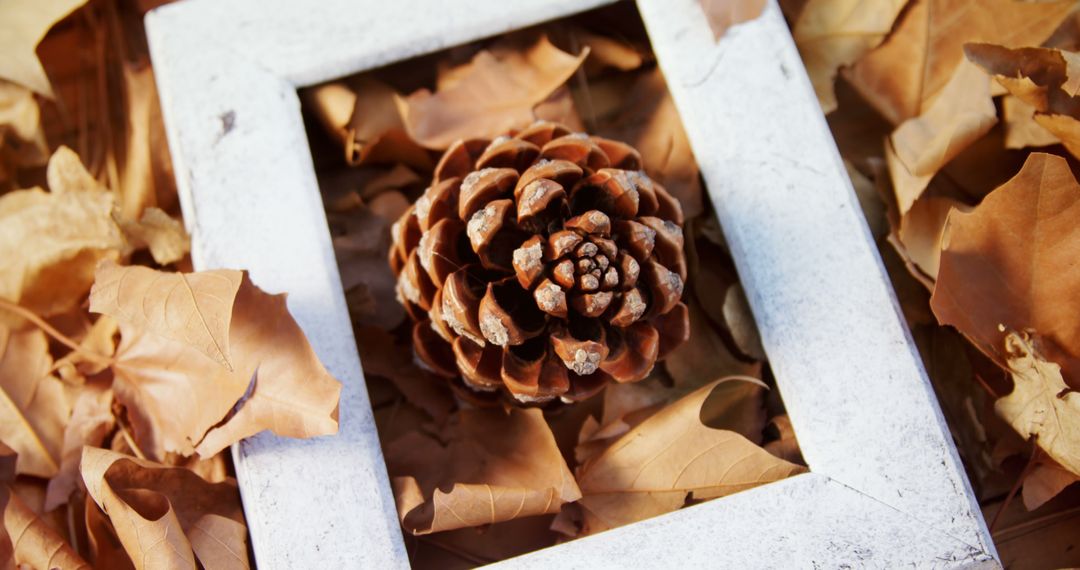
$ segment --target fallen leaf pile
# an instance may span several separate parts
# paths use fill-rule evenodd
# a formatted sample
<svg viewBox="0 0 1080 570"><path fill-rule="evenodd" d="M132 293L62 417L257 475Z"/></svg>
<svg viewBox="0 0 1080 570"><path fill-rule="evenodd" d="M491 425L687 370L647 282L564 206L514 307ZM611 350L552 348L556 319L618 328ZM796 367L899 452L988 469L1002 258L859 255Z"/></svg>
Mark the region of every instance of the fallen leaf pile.
<svg viewBox="0 0 1080 570"><path fill-rule="evenodd" d="M1080 192L1076 177L1080 148L1080 6L1074 1L1029 2L1013 0L962 2L950 0L811 0L781 3L884 260L1002 557L1009 568L1063 567L1080 565L1080 486L1071 485L1080 479L1080 412L1074 390L1080 387L1080 323L1077 319ZM1048 537L1039 544L1027 535Z"/></svg>
<svg viewBox="0 0 1080 570"><path fill-rule="evenodd" d="M285 296L263 293L242 270L191 272L188 240L179 212L141 20L153 2L51 0L0 4L0 227L0 540L0 568L249 568L247 530L226 447L264 429L290 438L335 434L340 383L327 373L287 310Z"/></svg>
<svg viewBox="0 0 1080 570"><path fill-rule="evenodd" d="M472 567L652 517L806 471L791 428L771 381L760 340L679 118L633 5L625 3L301 90L311 143L366 379L411 561L416 567ZM414 204L425 220L446 217L446 200L420 199L436 171L470 172L472 163L435 165L448 147L459 149L442 162L484 150L478 141L526 128L540 119L630 145L640 153L643 170L680 202L685 218L683 252L686 283L679 314L689 316L690 339L635 377L636 383L611 382L597 395L569 405L556 400L522 407L507 406L443 379L455 365L434 367L441 354L417 355L431 346L425 311L415 327L396 297L390 258L394 242L413 248L420 236L398 221ZM730 26L759 14L764 2L745 2L737 8L719 2L708 7L718 26ZM456 272L454 245L444 239L428 262L436 271ZM500 350L494 359L480 358L475 366L499 372ZM443 297L463 288L443 285Z"/></svg>

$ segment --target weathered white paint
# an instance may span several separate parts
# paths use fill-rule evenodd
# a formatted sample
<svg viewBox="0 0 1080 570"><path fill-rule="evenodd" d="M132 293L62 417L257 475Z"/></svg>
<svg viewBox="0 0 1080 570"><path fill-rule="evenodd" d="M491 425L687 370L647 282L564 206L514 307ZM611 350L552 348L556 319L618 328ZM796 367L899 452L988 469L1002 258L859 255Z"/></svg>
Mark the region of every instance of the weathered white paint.
<svg viewBox="0 0 1080 570"><path fill-rule="evenodd" d="M832 140L778 7L771 1L763 18L731 29L717 45L695 0L639 0L639 6L719 214L811 473L502 563L511 567L649 567L697 564L709 567L998 567L997 558ZM151 12L146 25L196 268L241 267L264 289L290 292L289 306L329 370L344 382L340 435L298 442L262 434L233 447L257 564L264 568L405 567L407 563L301 119L296 88L594 7L610 0L325 0L316 4L286 0L187 0Z"/></svg>

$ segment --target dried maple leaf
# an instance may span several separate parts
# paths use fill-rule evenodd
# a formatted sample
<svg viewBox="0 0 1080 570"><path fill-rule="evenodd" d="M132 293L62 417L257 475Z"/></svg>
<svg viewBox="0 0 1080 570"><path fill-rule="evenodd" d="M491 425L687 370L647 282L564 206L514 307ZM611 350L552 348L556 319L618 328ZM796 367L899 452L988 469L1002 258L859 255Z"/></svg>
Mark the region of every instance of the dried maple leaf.
<svg viewBox="0 0 1080 570"><path fill-rule="evenodd" d="M1014 391L995 402L995 411L1003 418L1024 438L1034 437L1037 445L1062 466L1075 474L1080 474L1080 396L1066 385L1058 365L1045 359L1029 337L1011 331L1004 339L1004 349L1008 367L1014 382Z"/></svg>
<svg viewBox="0 0 1080 570"><path fill-rule="evenodd" d="M487 50L479 52L460 74L454 83L433 93L423 89L399 100L399 108L410 136L425 147L443 150L457 139L498 136L512 129L525 127L534 120L533 108L558 88L578 69L589 53L587 48L575 56L559 50L544 35L537 38L511 36Z"/></svg>
<svg viewBox="0 0 1080 570"><path fill-rule="evenodd" d="M584 532L590 534L679 509L691 498L699 500L720 497L803 472L805 468L777 458L736 432L708 427L698 418L703 406L713 391L725 381L719 380L706 385L655 414L625 434L580 470L578 480L583 496L580 501L585 523Z"/></svg>
<svg viewBox="0 0 1080 570"><path fill-rule="evenodd" d="M997 121L996 109L991 98L990 78L972 63L962 59L938 96L917 116L904 121L890 136L891 148L897 160L890 160L888 164L901 216L905 215L928 185L932 176L963 150L989 131Z"/></svg>
<svg viewBox="0 0 1080 570"><path fill-rule="evenodd" d="M0 37L0 52L5 56L0 62L0 79L6 79L24 85L45 96L53 97L52 87L35 52L37 45L54 24L85 3L87 0L9 0L0 6L0 22L4 22L4 32Z"/></svg>
<svg viewBox="0 0 1080 570"><path fill-rule="evenodd" d="M892 34L878 47L864 56L844 73L847 79L881 114L894 124L919 115L944 87L963 57L963 43L981 41L1013 46L1037 45L1047 38L1065 18L1073 7L1073 2L1056 2L1030 3L1011 0L986 0L977 3L966 0L914 0L904 14Z"/></svg>
<svg viewBox="0 0 1080 570"><path fill-rule="evenodd" d="M414 431L391 443L385 451L396 497L399 515L406 530L416 535L507 521L521 517L555 513L564 503L577 500L581 494L539 409L511 409L508 414L498 410L464 410L458 414L443 433L447 442L445 446L429 436Z"/></svg>
<svg viewBox="0 0 1080 570"><path fill-rule="evenodd" d="M102 449L85 447L80 470L88 492L95 502L109 517L118 537L137 569L170 568L195 568L196 558L205 567L246 567L246 532L236 532L245 526L235 480L211 484L187 469L169 467ZM214 535L215 541L205 535L221 530ZM226 556L223 551L232 551L232 556Z"/></svg>
<svg viewBox="0 0 1080 570"><path fill-rule="evenodd" d="M52 363L45 335L39 329L13 330L0 323L0 409L5 420L0 423L0 439L18 452L18 472L47 478L55 475L59 469L64 428L71 410L63 384L49 373Z"/></svg>
<svg viewBox="0 0 1080 570"><path fill-rule="evenodd" d="M224 270L206 271L192 274L159 272L145 267L123 267L107 263L98 268L90 295L90 311L111 316L120 322L195 348L214 361L230 369L234 368L230 355L229 335L235 300L243 278L242 271Z"/></svg>
<svg viewBox="0 0 1080 570"><path fill-rule="evenodd" d="M762 13L766 5L766 0L699 0L705 13L706 19L714 36L714 40L719 40L732 26L758 18Z"/></svg>
<svg viewBox="0 0 1080 570"><path fill-rule="evenodd" d="M808 0L802 7L792 33L824 113L830 113L838 107L833 82L840 68L852 64L868 51L879 45L891 29L894 22L908 0Z"/></svg>
<svg viewBox="0 0 1080 570"><path fill-rule="evenodd" d="M1028 136L1037 143L1052 144L1059 141L1075 156L1080 156L1080 85L1080 54L1061 50L1042 48L1025 48L1013 49L991 44L967 44L965 48L966 57L993 75L1015 98L1013 113L1020 113L1019 105L1028 109L1020 116L1035 122L1020 122L1028 132L1041 128ZM1018 120L1014 118L1012 123L1017 124ZM1014 132L1014 138L1020 135Z"/></svg>
<svg viewBox="0 0 1080 570"><path fill-rule="evenodd" d="M1037 330L1046 343L1046 356L1063 366L1066 378L1080 378L1073 375L1080 355L1080 327L1074 317L1080 310L1075 292L1080 285L1080 267L1075 262L1080 243L1080 226L1073 222L1080 213L1080 189L1065 159L1054 155L1032 153L1016 176L990 194L970 214L954 211L949 215L942 244L940 267L931 302L932 308L940 323L954 326L990 357L1003 364L1006 358L1003 353L1004 330Z"/></svg>
<svg viewBox="0 0 1080 570"><path fill-rule="evenodd" d="M189 455L194 451L207 458L240 439L266 429L290 438L329 434L337 431L337 408L340 386L322 367L303 334L286 310L284 295L268 295L257 288L238 271L216 271L186 274L167 274L144 268L103 265L91 296L91 311L105 311L121 323L121 343L116 355L114 388L117 400L127 406L138 443L150 457L160 458L168 451ZM214 356L228 355L231 369Z"/></svg>

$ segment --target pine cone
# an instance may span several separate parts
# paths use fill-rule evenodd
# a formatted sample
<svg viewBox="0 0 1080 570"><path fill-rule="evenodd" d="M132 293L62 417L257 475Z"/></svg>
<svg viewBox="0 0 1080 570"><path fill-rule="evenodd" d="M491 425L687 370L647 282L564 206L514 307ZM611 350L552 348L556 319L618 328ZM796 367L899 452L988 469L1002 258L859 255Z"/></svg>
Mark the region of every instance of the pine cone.
<svg viewBox="0 0 1080 570"><path fill-rule="evenodd" d="M627 144L578 133L550 122L538 122L513 136L456 142L438 162L431 185L394 226L390 263L398 278L397 295L414 321L413 338L417 358L437 374L458 378L475 391L492 392L505 388L518 402L577 401L597 393L608 381L633 382L646 378L656 362L689 337L688 310L680 300L686 276L682 228L683 217L679 202L641 171L641 156Z"/></svg>

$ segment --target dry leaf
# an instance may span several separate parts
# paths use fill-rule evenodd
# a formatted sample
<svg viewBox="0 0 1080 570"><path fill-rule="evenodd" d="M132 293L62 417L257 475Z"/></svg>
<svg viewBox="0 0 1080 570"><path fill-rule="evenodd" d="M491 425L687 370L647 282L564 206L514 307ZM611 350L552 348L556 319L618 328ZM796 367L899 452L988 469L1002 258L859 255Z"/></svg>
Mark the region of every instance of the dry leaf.
<svg viewBox="0 0 1080 570"><path fill-rule="evenodd" d="M808 0L802 7L792 31L795 41L823 110L827 114L836 109L837 105L834 83L838 70L853 63L869 50L879 45L891 29L902 8L907 4L907 0Z"/></svg>
<svg viewBox="0 0 1080 570"><path fill-rule="evenodd" d="M0 323L0 407L4 421L0 422L0 440L12 447L18 454L18 472L41 477L52 477L59 469L64 428L71 410L64 392L65 388L59 380L49 375L52 359L48 352L48 343L44 333L37 329L13 330Z"/></svg>
<svg viewBox="0 0 1080 570"><path fill-rule="evenodd" d="M107 568L113 570L133 570L134 566L130 558L125 552L113 526L105 514L89 495L86 495L84 502L85 512L85 521L92 562L99 568Z"/></svg>
<svg viewBox="0 0 1080 570"><path fill-rule="evenodd" d="M889 162L900 214L904 215L923 192L933 175L963 150L989 131L997 121L996 109L991 98L989 77L975 65L963 59L955 68L955 72L936 97L919 116L906 120L890 136L892 149L898 160ZM893 172L900 169L901 173Z"/></svg>
<svg viewBox="0 0 1080 570"><path fill-rule="evenodd" d="M20 84L48 97L53 98L52 87L35 52L37 45L54 24L84 4L87 0L6 0L0 7L0 22L4 22L4 33L0 37L0 52L5 56L0 62L0 79L6 79Z"/></svg>
<svg viewBox="0 0 1080 570"><path fill-rule="evenodd" d="M1038 331L1046 344L1045 356L1062 365L1067 379L1071 378L1080 349L1080 327L1074 317L1080 310L1075 292L1080 285L1080 273L1075 262L1080 244L1080 227L1074 221L1080 213L1080 188L1063 157L1033 152L1015 177L994 191L971 213L953 212L949 215L943 240L939 273L930 305L941 323L954 326L990 357L1004 364L1002 352L1005 332L1001 329Z"/></svg>
<svg viewBox="0 0 1080 570"><path fill-rule="evenodd" d="M15 562L22 567L65 570L82 569L88 570L91 568L56 531L24 503L17 493L11 493L4 514L4 525L8 534L12 539Z"/></svg>
<svg viewBox="0 0 1080 570"><path fill-rule="evenodd" d="M1029 510L1035 510L1063 491L1067 486L1080 481L1080 476L1065 469L1052 460L1045 460L1037 463L1030 473L1023 479L1022 498L1025 507Z"/></svg>
<svg viewBox="0 0 1080 570"><path fill-rule="evenodd" d="M101 449L88 447L83 450L81 472L89 494L110 519L122 544L137 568L195 568L195 557L206 567L242 567L238 564L216 565L229 560L222 556L222 549L241 548L232 561L247 557L242 540L236 540L235 526L230 526L220 538L223 544L210 545L203 534L213 527L222 527L220 521L209 522L208 516L215 515L243 527L243 516L235 481L211 484L184 468L172 468ZM200 549L192 550L195 542L200 543Z"/></svg>
<svg viewBox="0 0 1080 570"><path fill-rule="evenodd" d="M497 136L512 129L524 127L533 121L533 107L543 101L575 72L588 55L588 48L576 56L563 52L550 43L545 35L532 40L522 37L511 37L477 54L454 84L433 94L425 88L399 100L399 108L410 136L422 145L436 149L444 149L457 139Z"/></svg>
<svg viewBox="0 0 1080 570"><path fill-rule="evenodd" d="M1061 142L1058 138L1036 122L1033 116L1037 109L1019 97L1012 95L1008 95L1002 98L1002 110L1006 131L1005 147L1011 149L1048 146Z"/></svg>
<svg viewBox="0 0 1080 570"><path fill-rule="evenodd" d="M912 274L931 290L938 274L943 236L949 213L954 209L963 212L971 210L965 204L949 197L926 194L920 197L901 218L897 228L887 238L904 260Z"/></svg>
<svg viewBox="0 0 1080 570"><path fill-rule="evenodd" d="M113 393L106 380L89 383L82 387L72 409L70 418L65 426L61 451L59 472L49 480L47 490L44 509L50 511L66 503L78 486L81 455L84 446L101 446L105 438L115 426L115 420L111 408Z"/></svg>
<svg viewBox="0 0 1080 570"><path fill-rule="evenodd" d="M124 153L120 160L120 176L116 190L119 214L122 219L147 223L146 208L159 206L164 208L173 203L176 190L168 144L166 138L153 71L147 61L140 65L124 62L122 72L126 115L124 125ZM155 249L153 241L147 240L156 260L161 264L171 263L161 259ZM163 256L180 258L182 253Z"/></svg>
<svg viewBox="0 0 1080 570"><path fill-rule="evenodd" d="M1014 391L995 402L995 411L1004 419L1025 439L1034 436L1039 447L1062 466L1075 474L1080 474L1080 396L1066 385L1059 366L1044 359L1030 339L1018 333L1011 332L1005 337L1004 347L1008 368L1014 381Z"/></svg>
<svg viewBox="0 0 1080 570"><path fill-rule="evenodd" d="M106 192L77 192L47 193L36 189L14 191L0 196L0 297L16 302L40 315L46 316L68 311L80 301L93 283L93 272L99 260L117 258L126 245L121 232L111 217L112 199Z"/></svg>
<svg viewBox="0 0 1080 570"><path fill-rule="evenodd" d="M111 316L120 322L195 348L214 361L230 369L234 368L230 353L230 325L234 309L233 305L243 277L243 272L231 270L205 271L191 274L159 272L145 267L121 267L114 264L106 263L97 269L94 285L90 295L90 311Z"/></svg>
<svg viewBox="0 0 1080 570"><path fill-rule="evenodd" d="M142 210L141 218L136 222L121 221L121 226L132 246L137 249L148 248L155 261L160 265L169 265L182 259L190 251L190 239L181 222L173 218L157 207L148 207Z"/></svg>
<svg viewBox="0 0 1080 570"><path fill-rule="evenodd" d="M336 432L340 384L326 372L286 308L284 295L267 295L249 282L243 272L222 270L185 274L167 274L140 267L104 266L99 269L99 280L91 294L91 311L107 311L121 322L122 341L116 355L116 399L127 407L139 446L154 459L168 452L209 457L231 444L266 428L287 437L308 437ZM212 357L228 354L233 366L231 370Z"/></svg>
<svg viewBox="0 0 1080 570"><path fill-rule="evenodd" d="M1073 2L1053 2L1031 3L1012 0L986 0L976 3L965 0L914 0L904 14L892 34L877 48L867 54L846 71L845 75L855 88L888 120L897 125L910 118L920 115L945 86L963 57L963 43L979 41L1013 46L1037 45L1050 36L1071 10Z"/></svg>
<svg viewBox="0 0 1080 570"><path fill-rule="evenodd" d="M706 427L698 417L706 398L724 381L720 380L706 385L652 416L624 435L577 473L583 497L580 501L585 521L584 533L593 533L630 523L681 508L689 498L700 500L720 497L802 472L806 469L779 459L735 432Z"/></svg>
<svg viewBox="0 0 1080 570"><path fill-rule="evenodd" d="M688 341L674 349L662 363L677 386L693 389L718 378L731 375L760 376L761 363L745 363L732 355L722 339L712 327L696 302L691 300L688 304L691 331Z"/></svg>
<svg viewBox="0 0 1080 570"><path fill-rule="evenodd" d="M765 450L779 458L795 464L805 464L795 435L793 426L788 415L784 414L771 419L766 429L776 429L776 438L766 442L763 446Z"/></svg>
<svg viewBox="0 0 1080 570"><path fill-rule="evenodd" d="M732 26L758 18L762 13L766 4L766 0L699 0L705 13L706 19L714 36L714 40L719 40Z"/></svg>
<svg viewBox="0 0 1080 570"><path fill-rule="evenodd" d="M199 561L205 568L222 569L250 569L247 553L247 527L241 522L212 513L202 516L188 531L191 547Z"/></svg>
<svg viewBox="0 0 1080 570"><path fill-rule="evenodd" d="M576 500L582 496L539 409L515 409L505 413L499 410L464 410L457 415L442 434L448 443L444 446L430 436L415 431L390 444L385 452L396 496L399 515L406 530L416 535L507 521L517 518L558 512L563 503Z"/></svg>
<svg viewBox="0 0 1080 570"><path fill-rule="evenodd" d="M391 334L379 327L355 327L357 344L365 376L372 375L380 376L390 380L408 401L422 410L433 419L440 423L444 422L455 405L454 398L445 379L423 370L417 366L410 347L397 344Z"/></svg>
<svg viewBox="0 0 1080 570"><path fill-rule="evenodd" d="M744 292L740 284L736 283L728 289L724 297L722 312L729 331L736 346L742 354L756 360L765 360L766 356L754 318Z"/></svg>

